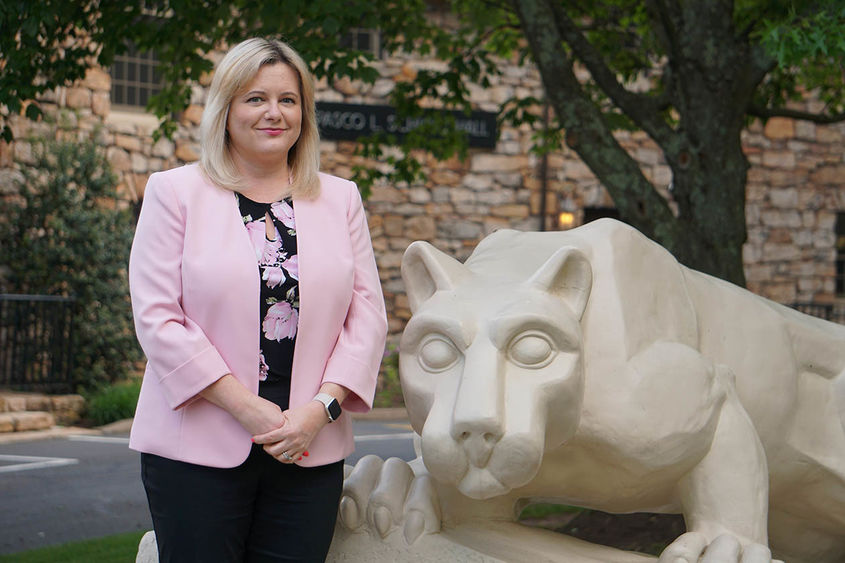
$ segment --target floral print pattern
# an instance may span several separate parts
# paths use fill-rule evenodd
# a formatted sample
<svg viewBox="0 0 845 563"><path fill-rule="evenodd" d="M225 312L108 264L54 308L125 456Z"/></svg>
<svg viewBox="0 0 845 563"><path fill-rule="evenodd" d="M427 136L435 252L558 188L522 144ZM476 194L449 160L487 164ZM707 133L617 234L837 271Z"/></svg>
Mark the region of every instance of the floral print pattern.
<svg viewBox="0 0 845 563"><path fill-rule="evenodd" d="M264 333L264 337L268 340L280 341L286 338L293 339L296 334L298 318L298 312L286 301L282 301L274 303L270 306L264 319L262 325Z"/></svg>
<svg viewBox="0 0 845 563"><path fill-rule="evenodd" d="M294 344L298 328L299 310L299 268L296 250L296 228L293 204L290 198L269 204L256 202L240 194L236 194L241 215L255 255L261 281L261 316L259 362L259 382L270 382L290 378ZM273 232L273 237L267 237L268 231Z"/></svg>

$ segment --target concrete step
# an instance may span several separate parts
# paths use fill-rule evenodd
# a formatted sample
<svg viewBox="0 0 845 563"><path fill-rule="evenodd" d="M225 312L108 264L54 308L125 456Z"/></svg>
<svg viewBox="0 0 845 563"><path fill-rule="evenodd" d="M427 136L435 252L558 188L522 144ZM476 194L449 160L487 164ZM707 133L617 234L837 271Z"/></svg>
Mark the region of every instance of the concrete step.
<svg viewBox="0 0 845 563"><path fill-rule="evenodd" d="M12 412L0 413L0 433L13 432L18 432L51 429L55 424L55 419L51 413L40 411L21 411L19 412Z"/></svg>

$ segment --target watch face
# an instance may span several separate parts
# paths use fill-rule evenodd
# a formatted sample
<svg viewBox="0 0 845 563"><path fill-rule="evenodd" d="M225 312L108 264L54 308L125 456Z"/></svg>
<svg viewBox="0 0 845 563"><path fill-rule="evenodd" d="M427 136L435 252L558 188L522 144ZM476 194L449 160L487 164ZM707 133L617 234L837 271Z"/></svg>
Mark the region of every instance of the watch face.
<svg viewBox="0 0 845 563"><path fill-rule="evenodd" d="M342 411L338 401L335 399L328 404L327 408L332 420L336 420L340 415Z"/></svg>

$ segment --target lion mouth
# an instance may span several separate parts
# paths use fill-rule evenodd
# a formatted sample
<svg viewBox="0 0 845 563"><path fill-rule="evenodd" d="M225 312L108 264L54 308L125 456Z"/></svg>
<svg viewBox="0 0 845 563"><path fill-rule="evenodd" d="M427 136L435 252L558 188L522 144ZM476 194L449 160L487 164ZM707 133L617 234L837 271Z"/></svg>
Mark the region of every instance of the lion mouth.
<svg viewBox="0 0 845 563"><path fill-rule="evenodd" d="M478 500L483 500L502 495L510 491L511 488L501 482L486 468L482 468L470 467L458 484L458 488L460 492L469 497Z"/></svg>

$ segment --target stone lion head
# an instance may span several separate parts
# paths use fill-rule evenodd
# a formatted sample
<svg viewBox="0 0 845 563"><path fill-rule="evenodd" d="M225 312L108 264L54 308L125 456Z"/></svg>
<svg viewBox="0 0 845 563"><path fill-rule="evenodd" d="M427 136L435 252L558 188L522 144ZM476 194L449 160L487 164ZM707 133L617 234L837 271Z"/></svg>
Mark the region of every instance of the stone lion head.
<svg viewBox="0 0 845 563"><path fill-rule="evenodd" d="M400 342L400 378L412 425L421 438L422 457L428 470L439 481L451 483L470 498L485 499L501 495L528 483L538 472L545 452L566 442L577 430L583 397L582 335L580 321L588 302L592 281L591 265L583 253L572 247L558 249L539 268L526 272L505 260L484 260L475 267L461 263L424 242L415 242L406 250L401 267L412 313Z"/></svg>

